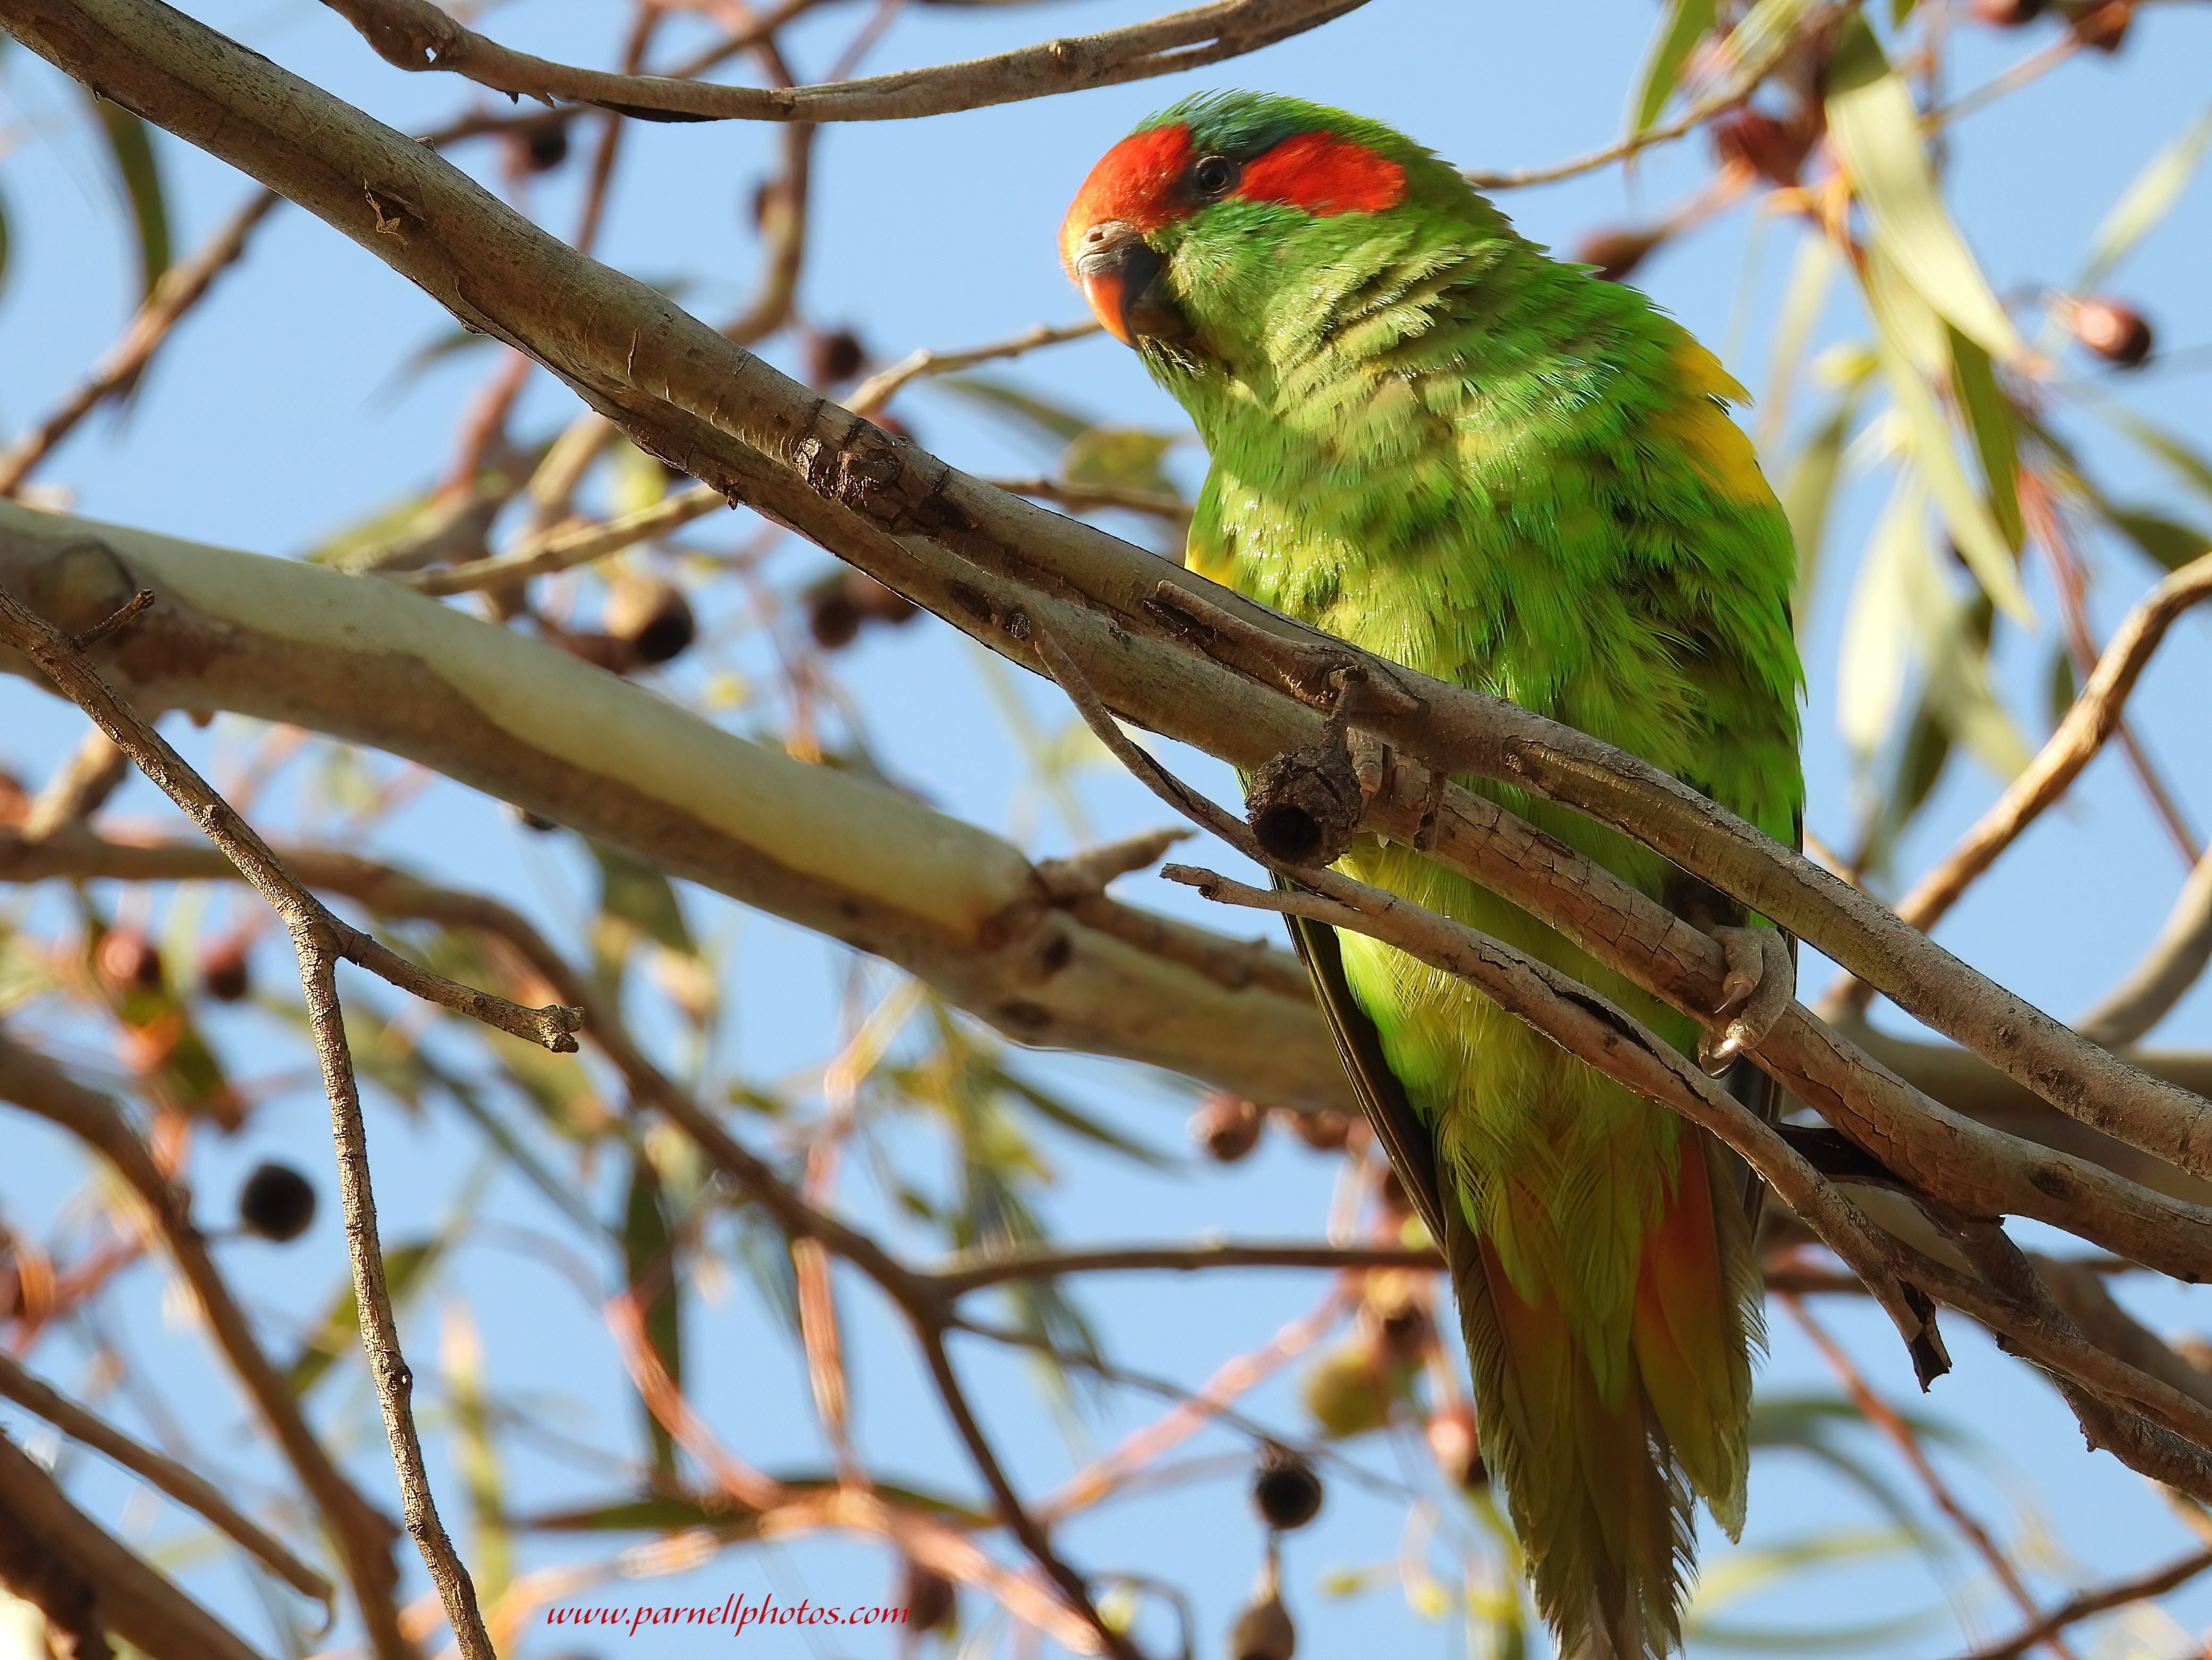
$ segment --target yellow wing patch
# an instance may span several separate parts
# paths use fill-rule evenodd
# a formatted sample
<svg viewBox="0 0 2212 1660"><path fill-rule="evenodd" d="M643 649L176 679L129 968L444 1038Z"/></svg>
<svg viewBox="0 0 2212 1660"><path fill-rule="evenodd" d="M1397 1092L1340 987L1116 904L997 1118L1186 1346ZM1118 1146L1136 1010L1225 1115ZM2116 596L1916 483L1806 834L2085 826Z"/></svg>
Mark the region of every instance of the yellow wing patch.
<svg viewBox="0 0 2212 1660"><path fill-rule="evenodd" d="M1771 502L1773 495L1759 467L1753 444L1723 407L1727 403L1749 403L1749 394L1705 348L1684 333L1671 353L1686 393L1683 402L1652 423L1663 435L1680 444L1709 485L1726 499L1747 504Z"/></svg>

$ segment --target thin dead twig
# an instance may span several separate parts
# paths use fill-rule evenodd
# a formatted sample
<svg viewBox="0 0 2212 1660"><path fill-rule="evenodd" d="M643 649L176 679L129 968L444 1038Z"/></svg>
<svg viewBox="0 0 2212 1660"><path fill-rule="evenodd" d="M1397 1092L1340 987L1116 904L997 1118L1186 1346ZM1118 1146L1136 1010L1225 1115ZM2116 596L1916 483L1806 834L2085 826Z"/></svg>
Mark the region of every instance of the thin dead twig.
<svg viewBox="0 0 2212 1660"><path fill-rule="evenodd" d="M574 1049L581 1010L557 1006L533 1012L421 970L333 915L284 867L255 830L144 720L116 696L71 638L6 593L0 592L0 638L32 659L209 836L285 921L294 941L317 1053L331 1110L343 1209L363 1335L402 1487L404 1520L440 1590L465 1660L495 1660L471 1580L435 1511L410 1403L413 1377L402 1356L386 1288L357 1087L337 994L336 964L342 957L361 963L398 987L555 1050Z"/></svg>
<svg viewBox="0 0 2212 1660"><path fill-rule="evenodd" d="M127 392L182 319L203 299L220 273L240 257L252 231L282 198L276 192L259 191L197 254L165 272L118 340L87 378L60 405L0 453L0 496L12 496L33 469L97 406Z"/></svg>
<svg viewBox="0 0 2212 1660"><path fill-rule="evenodd" d="M0 1351L0 1394L47 1421L72 1438L95 1449L185 1507L194 1511L305 1596L330 1603L335 1594L331 1583L237 1510L212 1484L182 1464L131 1438L92 1412L33 1376L10 1355Z"/></svg>
<svg viewBox="0 0 2212 1660"><path fill-rule="evenodd" d="M2012 1562L1978 1518L1965 1507L1929 1459L1912 1426L1869 1383L1848 1353L1812 1316L1796 1294L1784 1292L1778 1299L1820 1353L1858 1409L1895 1447L1939 1508L1992 1572L2014 1602L2033 1622L2042 1615ZM2052 1632L2044 1639L2063 1660L2075 1660L2072 1651Z"/></svg>
<svg viewBox="0 0 2212 1660"><path fill-rule="evenodd" d="M1353 1271L1394 1268L1439 1269L1444 1265L1440 1253L1432 1249L1227 1242L1218 1244L1178 1247L1131 1246L1024 1252L967 1265L955 1264L938 1270L932 1277L939 1288L952 1297L1011 1281L1049 1278L1072 1274L1146 1271L1195 1272L1218 1268L1271 1268Z"/></svg>
<svg viewBox="0 0 2212 1660"><path fill-rule="evenodd" d="M2199 1552L2132 1579L2118 1582L2094 1591L2081 1593L2006 1639L1961 1657L1961 1660L2012 1660L2039 1643L2048 1641L2070 1626L2112 1609L2165 1596L2212 1568L2212 1550Z"/></svg>
<svg viewBox="0 0 2212 1660"><path fill-rule="evenodd" d="M506 586L588 563L641 542L660 537L729 504L721 493L702 484L675 493L653 504L599 525L530 536L509 553L436 569L386 573L388 578L434 598Z"/></svg>
<svg viewBox="0 0 2212 1660"><path fill-rule="evenodd" d="M2129 612L2098 660L2097 667L2050 740L2004 793L1934 869L1923 878L1896 907L1899 917L1918 929L1928 930L2040 813L2062 795L2112 734L2135 684L2171 625L2185 611L2212 596L2212 554L2202 556L2168 575Z"/></svg>
<svg viewBox="0 0 2212 1660"><path fill-rule="evenodd" d="M18 1045L0 1031L0 1098L54 1123L98 1152L144 1203L181 1276L194 1292L213 1337L341 1548L356 1600L378 1660L417 1660L413 1646L402 1634L392 1598L398 1580L389 1548L396 1529L345 1479L308 1426L284 1377L270 1360L208 1251L205 1237L192 1223L187 1198L159 1168L151 1152L112 1101L81 1085L46 1057Z"/></svg>
<svg viewBox="0 0 2212 1660"><path fill-rule="evenodd" d="M1177 72L1238 56L1319 26L1356 8L1364 0L1227 0L1103 33L1057 40L989 58L854 81L805 87L742 88L582 70L512 51L466 27L427 0L325 0L360 31L378 54L403 70L448 70L511 96L592 103L641 119L703 120L738 119L802 123L911 119L1012 102Z"/></svg>
<svg viewBox="0 0 2212 1660"><path fill-rule="evenodd" d="M402 1353L386 1277L358 1088L337 992L335 952L295 928L311 1030L331 1112L342 1209L363 1348L371 1371L401 1487L404 1521L439 1591L463 1660L498 1660L483 1624L474 1584L437 1512L411 1408L413 1375Z"/></svg>
<svg viewBox="0 0 2212 1660"><path fill-rule="evenodd" d="M2111 1047L2124 1046L2142 1037L2178 1003L2212 962L2212 850L2199 857L2154 940L2123 982L2075 1023L2075 1029L2090 1040Z"/></svg>
<svg viewBox="0 0 2212 1660"><path fill-rule="evenodd" d="M870 376L857 386L845 406L860 416L873 416L900 390L915 380L963 371L988 362L1012 358L1042 348L1089 337L1102 331L1096 322L1062 325L1039 325L1008 340L972 349L946 351L921 347L898 362Z"/></svg>

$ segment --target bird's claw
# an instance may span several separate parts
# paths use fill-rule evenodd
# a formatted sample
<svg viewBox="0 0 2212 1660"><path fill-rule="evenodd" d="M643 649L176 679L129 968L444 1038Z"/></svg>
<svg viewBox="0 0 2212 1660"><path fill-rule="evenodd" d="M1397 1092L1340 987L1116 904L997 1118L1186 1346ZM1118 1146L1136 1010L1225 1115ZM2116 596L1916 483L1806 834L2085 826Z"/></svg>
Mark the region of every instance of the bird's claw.
<svg viewBox="0 0 2212 1660"><path fill-rule="evenodd" d="M1714 1011L1715 1018L1731 1017L1717 1032L1709 1030L1699 1040L1698 1061L1710 1075L1721 1075L1744 1054L1758 1046L1795 997L1795 964L1786 939L1772 928L1722 927L1711 930L1726 953L1728 966L1723 982L1721 1002Z"/></svg>

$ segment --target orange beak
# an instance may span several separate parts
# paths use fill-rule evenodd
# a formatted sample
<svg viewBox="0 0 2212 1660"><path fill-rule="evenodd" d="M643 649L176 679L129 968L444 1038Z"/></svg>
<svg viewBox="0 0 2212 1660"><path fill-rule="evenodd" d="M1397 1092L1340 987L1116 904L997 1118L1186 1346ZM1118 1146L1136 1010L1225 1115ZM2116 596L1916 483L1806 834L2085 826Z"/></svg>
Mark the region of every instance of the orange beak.
<svg viewBox="0 0 2212 1660"><path fill-rule="evenodd" d="M1165 260L1148 245L1134 226L1118 220L1093 224L1071 240L1069 265L1092 312L1104 329L1126 345L1135 347L1139 337L1175 339L1186 337L1189 331L1186 321L1160 290L1158 280L1165 270Z"/></svg>

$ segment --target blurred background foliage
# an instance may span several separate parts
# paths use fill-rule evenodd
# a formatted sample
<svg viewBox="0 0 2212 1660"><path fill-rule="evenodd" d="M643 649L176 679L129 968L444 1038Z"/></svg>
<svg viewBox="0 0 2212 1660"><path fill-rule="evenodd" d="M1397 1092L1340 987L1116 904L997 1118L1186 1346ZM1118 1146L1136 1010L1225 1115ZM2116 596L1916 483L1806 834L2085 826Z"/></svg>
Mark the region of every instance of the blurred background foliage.
<svg viewBox="0 0 2212 1660"><path fill-rule="evenodd" d="M2074 697L2131 600L2212 547L2211 32L2185 0L1671 0L1520 17L1537 34L1649 33L1599 101L1625 101L1625 126L1583 161L1489 185L1618 176L1628 210L1561 248L1611 280L1644 283L1716 234L1745 244L1735 301L1692 317L1733 368L1757 380L1747 420L1798 536L1798 617L1815 666L1809 847L1837 870L1893 897L1941 849L1916 830L2016 775ZM752 1560L783 1598L911 1610L905 1635L787 1652L1026 1653L1027 1636L975 1585L958 1587L866 1542L766 1541L642 1402L599 1311L626 1292L665 1376L749 1456L796 1487L828 1482L854 1456L887 1497L1019 1560L948 1450L896 1321L838 1278L825 1293L847 1335L842 1353L809 1351L792 1244L589 1056L554 1055L377 989L349 994L349 1036L373 1091L388 1268L441 1495L488 1605L516 1653L579 1651L544 1623L548 1606L585 1601L712 1601ZM1189 1241L1218 1213L1243 1235L1389 1244L1418 1231L1363 1126L1020 1051L881 964L817 949L675 884L623 851L520 817L419 770L276 723L185 733L234 803L294 842L361 853L520 904L584 966L640 1043L812 1196L919 1258L964 1263L1072 1239ZM1014 1280L989 1292L969 1339L981 1400L1038 1508L1079 1541L1104 1606L1151 1653L1392 1651L1508 1657L1539 1651L1475 1444L1444 1292L1407 1269L1267 1277ZM1696 1652L2005 1653L2002 1633L2212 1536L2212 1519L2109 1475L2079 1489L2065 1452L2012 1426L2013 1396L1982 1379L1893 1405L1905 1374L1846 1301L1781 1296L1777 1374L1759 1395L1753 1531L1740 1548L1708 1540L1690 1645ZM279 931L234 886L53 879L11 890L0 909L0 1006L9 1032L125 1103L166 1165L192 1181L202 1224L319 1431L381 1493L374 1400L359 1365L356 1303L319 1197L313 1058ZM1068 712L901 598L750 515L716 514L526 582L459 599L747 736L958 808L996 794L1025 847L1067 849L1146 818ZM839 296L909 286L908 262L957 262L962 220L1000 216L986 173L946 179L934 235L878 236L883 197L850 196L803 133L747 142L769 171L742 188L726 165L713 210L735 192L754 290L727 271L631 265L824 392L1063 511L1175 554L1204 461L1164 405L1100 380L1127 374L1079 325L1026 335L986 265L930 330L816 311ZM18 52L0 55L0 282L46 229L73 237L62 263L135 309L106 356L64 377L0 362L0 485L17 499L95 506L146 424L187 422L210 378L268 366L195 359L142 408L148 365L216 327L246 272L315 270L286 211ZM451 433L359 468L341 454L271 454L319 526L270 549L356 572L426 572L545 543L669 502L689 483L582 417L501 346L408 313L372 336L329 323L372 401L422 427L425 387L453 414ZM142 1209L102 1169L14 1116L0 1120L0 1342L37 1372L236 1492L312 1556L307 1514L204 1361ZM744 62L771 80L793 49L834 78L897 21L913 62L963 55L981 12L1012 42L1093 9L817 0L781 7L766 33L734 3L489 9L478 24L577 60L671 72L755 40ZM632 198L660 229L696 209L660 189L683 155L587 110L517 108L434 76L404 89L455 160L586 248ZM356 1634L319 1613L148 1490L10 1410L9 1430L163 1568L275 1652L305 1655ZM2156 104L2166 136L2092 178L2056 179L2033 275L1992 277L1962 226L1985 212L1973 192L2021 186L1965 165L1979 116L2034 97L2097 146L2113 100ZM20 684L1 693L3 833L28 839L43 812L122 840L173 838L143 786ZM2141 864L2136 828L2173 844L2156 889L2202 859L2203 674L2155 681L2120 737L2128 782L2098 799L2115 864ZM2059 1655L2202 1652L2212 1606L2129 1598L2046 1645ZM545 1000L529 962L495 933L429 922L384 936L425 966L528 1002ZM1038 129L1070 185L1123 123L1092 108ZM1413 35L1431 20L1394 0L1298 45L1387 25ZM0 325L40 330L53 285L0 292ZM43 1651L34 1613L0 1614L0 1650ZM392 91L373 64L325 80L373 107ZM46 173L71 174L106 235L61 210ZM252 44L299 21L242 13L221 19ZM2178 239L2185 256L2140 280L2137 254ZM2088 1533L2122 1541L2118 1563L2080 1554ZM1138 1518L1103 1533L1076 1525L1095 1508ZM2162 756L2140 727L2198 735ZM1161 1102L1188 1116L1187 1140L1164 1132Z"/></svg>

